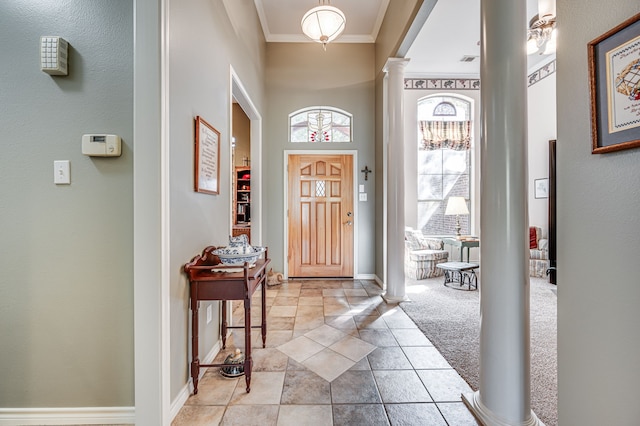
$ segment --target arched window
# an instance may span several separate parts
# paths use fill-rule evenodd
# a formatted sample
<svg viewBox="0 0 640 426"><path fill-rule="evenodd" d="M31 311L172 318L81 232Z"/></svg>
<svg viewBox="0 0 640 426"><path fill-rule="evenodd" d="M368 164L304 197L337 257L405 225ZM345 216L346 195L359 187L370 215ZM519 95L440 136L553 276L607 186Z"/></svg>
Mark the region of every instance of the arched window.
<svg viewBox="0 0 640 426"><path fill-rule="evenodd" d="M418 103L418 183L418 212L417 216L419 229L429 235L455 235L456 216L445 215L448 198L453 196L464 197L470 212L470 180L471 172L470 157L472 120L471 116L472 106L471 102L461 97L437 95L421 99ZM459 216L462 235L469 235L471 218L469 214Z"/></svg>
<svg viewBox="0 0 640 426"><path fill-rule="evenodd" d="M315 106L302 109L289 114L290 142L309 142L313 143L352 142L352 115L345 111L331 107L321 107Z"/></svg>

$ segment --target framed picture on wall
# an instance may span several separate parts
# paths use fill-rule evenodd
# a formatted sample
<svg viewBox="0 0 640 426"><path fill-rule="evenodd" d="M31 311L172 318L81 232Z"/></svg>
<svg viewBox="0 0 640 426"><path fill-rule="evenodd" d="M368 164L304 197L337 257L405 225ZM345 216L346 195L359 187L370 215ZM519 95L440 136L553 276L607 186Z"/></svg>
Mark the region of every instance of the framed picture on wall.
<svg viewBox="0 0 640 426"><path fill-rule="evenodd" d="M534 179L534 198L539 199L548 198L549 194L549 178L542 178L540 179Z"/></svg>
<svg viewBox="0 0 640 426"><path fill-rule="evenodd" d="M219 194L220 160L220 133L212 126L198 115L195 120L195 191L198 192L212 194Z"/></svg>
<svg viewBox="0 0 640 426"><path fill-rule="evenodd" d="M592 154L607 153L631 148L640 147L640 14L637 14L589 43L588 48L591 104Z"/></svg>

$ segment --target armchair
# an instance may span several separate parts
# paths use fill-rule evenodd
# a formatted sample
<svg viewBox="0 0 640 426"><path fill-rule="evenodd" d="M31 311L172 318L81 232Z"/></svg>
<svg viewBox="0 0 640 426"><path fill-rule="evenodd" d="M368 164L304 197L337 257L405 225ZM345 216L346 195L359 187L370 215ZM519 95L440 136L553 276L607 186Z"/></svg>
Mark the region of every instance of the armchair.
<svg viewBox="0 0 640 426"><path fill-rule="evenodd" d="M435 238L427 238L421 231L408 228L405 231L405 274L410 278L419 280L443 275L443 270L436 267L437 264L447 262L449 253L444 248L444 244L442 240Z"/></svg>
<svg viewBox="0 0 640 426"><path fill-rule="evenodd" d="M549 265L548 244L548 240L542 237L542 229L539 227L529 227L530 253L530 277L545 277Z"/></svg>

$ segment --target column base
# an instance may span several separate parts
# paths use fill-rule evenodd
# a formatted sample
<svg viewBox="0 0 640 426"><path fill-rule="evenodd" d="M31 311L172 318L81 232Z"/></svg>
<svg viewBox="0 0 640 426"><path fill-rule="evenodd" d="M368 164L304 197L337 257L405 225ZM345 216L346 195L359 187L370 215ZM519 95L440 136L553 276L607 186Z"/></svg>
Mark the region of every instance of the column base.
<svg viewBox="0 0 640 426"><path fill-rule="evenodd" d="M533 411L531 411L531 415L529 419L523 422L511 423L498 416L485 406L484 406L480 400L479 390L470 394L462 394L462 400L474 416L478 422L484 426L544 426L543 422L539 420Z"/></svg>
<svg viewBox="0 0 640 426"><path fill-rule="evenodd" d="M381 296L386 303L391 303L396 304L402 302L411 300L405 295L403 296L392 296L387 293L386 293Z"/></svg>

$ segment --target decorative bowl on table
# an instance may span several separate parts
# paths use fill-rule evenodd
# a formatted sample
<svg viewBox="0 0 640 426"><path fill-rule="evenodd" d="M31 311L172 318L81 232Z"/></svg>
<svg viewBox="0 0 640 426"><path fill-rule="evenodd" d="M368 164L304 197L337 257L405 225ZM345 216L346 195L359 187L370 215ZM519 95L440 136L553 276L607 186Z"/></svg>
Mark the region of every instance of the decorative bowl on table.
<svg viewBox="0 0 640 426"><path fill-rule="evenodd" d="M246 247L230 247L218 248L212 252L219 257L222 264L227 265L243 266L246 261L251 265L255 263L261 254L265 251L265 247L251 246Z"/></svg>

